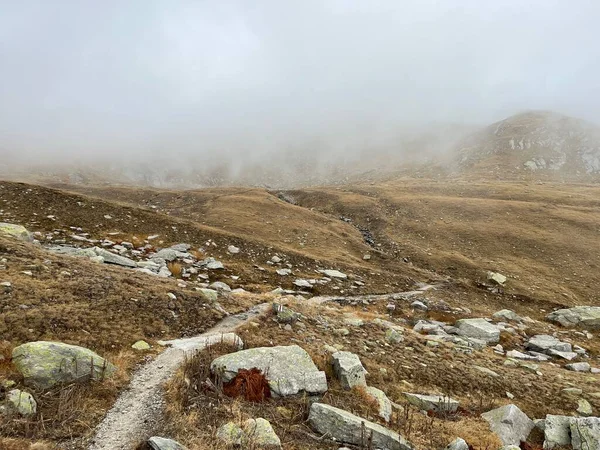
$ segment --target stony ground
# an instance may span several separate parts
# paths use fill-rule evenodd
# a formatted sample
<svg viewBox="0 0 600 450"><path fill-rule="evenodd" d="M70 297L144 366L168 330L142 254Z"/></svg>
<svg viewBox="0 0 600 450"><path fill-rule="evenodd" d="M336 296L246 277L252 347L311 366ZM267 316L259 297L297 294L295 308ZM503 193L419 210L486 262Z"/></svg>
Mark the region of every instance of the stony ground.
<svg viewBox="0 0 600 450"><path fill-rule="evenodd" d="M336 448L307 420L314 401L336 406L398 432L419 449L442 448L459 436L476 449L499 449L499 440L479 414L512 403L532 419L543 419L548 413L577 417L598 414L600 400L597 331L590 323L567 328L545 317L554 309L597 302L597 196L594 186L498 185L441 186L421 182L358 188L271 193L259 190L218 190L183 193L110 189L89 190L85 195L14 183L0 183L0 222L20 223L32 231L36 244L0 236L0 328L3 337L0 370L3 397L16 388L33 393L38 411L32 416L2 415L0 444L2 448L27 449L33 442L41 448L86 449L97 425L136 372L160 363L161 341L202 334L228 316L265 302L289 306L288 317L271 311L237 330L247 349L298 344L327 376L327 394L274 398L258 404L225 396L209 366L213 358L233 350L219 347L189 358L167 387L165 416L149 421L145 433L167 435L193 449L225 447L216 437L222 424L260 417L269 420L284 448ZM42 339L90 348L117 366L116 375L109 380L68 383L49 390L32 389L11 361L12 350L21 344ZM365 383L384 392L394 406L389 423L379 417L376 405L360 386L346 390L335 372L332 353L341 350L355 354L368 373ZM461 404L456 413L422 415L405 393L447 395ZM461 331L460 319L483 318L499 335L485 343L489 330ZM528 342L536 335L555 336L554 347L534 350ZM541 446L544 433L534 430L527 445ZM508 277L500 284L490 278L490 270ZM567 364L584 363L585 372L571 371ZM140 340L150 348L131 348Z"/></svg>

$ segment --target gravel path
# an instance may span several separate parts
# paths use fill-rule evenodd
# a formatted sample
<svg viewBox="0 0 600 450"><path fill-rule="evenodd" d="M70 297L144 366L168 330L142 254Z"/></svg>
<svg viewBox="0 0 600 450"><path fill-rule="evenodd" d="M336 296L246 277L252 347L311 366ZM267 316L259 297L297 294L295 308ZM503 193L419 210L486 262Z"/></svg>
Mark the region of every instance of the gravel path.
<svg viewBox="0 0 600 450"><path fill-rule="evenodd" d="M144 439L150 437L161 419L164 409L163 384L171 378L184 361L185 353L201 349L216 342L227 341L234 343L241 342L233 332L236 328L262 313L267 308L269 304L260 304L243 313L229 316L207 332L195 337L162 342L169 347L156 358L139 369L134 375L127 390L123 392L97 429L88 450L131 450Z"/></svg>

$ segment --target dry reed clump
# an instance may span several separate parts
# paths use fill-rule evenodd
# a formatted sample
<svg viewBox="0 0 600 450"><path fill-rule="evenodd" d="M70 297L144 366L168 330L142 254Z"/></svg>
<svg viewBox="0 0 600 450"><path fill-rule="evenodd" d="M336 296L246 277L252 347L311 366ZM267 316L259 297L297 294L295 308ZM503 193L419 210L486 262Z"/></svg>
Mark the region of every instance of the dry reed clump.
<svg viewBox="0 0 600 450"><path fill-rule="evenodd" d="M183 272L183 267L181 263L174 261L167 263L167 267L171 273L175 278L181 278L181 276Z"/></svg>
<svg viewBox="0 0 600 450"><path fill-rule="evenodd" d="M254 368L248 370L241 368L235 378L228 383L223 385L223 393L228 396L235 398L240 397L247 401L254 402L262 402L271 397L271 393L267 379L260 369Z"/></svg>

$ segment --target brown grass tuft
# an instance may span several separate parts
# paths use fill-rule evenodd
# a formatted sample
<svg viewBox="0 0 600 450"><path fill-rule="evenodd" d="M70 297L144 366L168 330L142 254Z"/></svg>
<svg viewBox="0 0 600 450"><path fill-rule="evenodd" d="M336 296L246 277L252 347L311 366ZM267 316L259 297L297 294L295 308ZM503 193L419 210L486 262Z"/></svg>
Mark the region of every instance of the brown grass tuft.
<svg viewBox="0 0 600 450"><path fill-rule="evenodd" d="M224 394L233 398L241 397L250 402L263 402L271 397L271 394L268 382L265 376L260 369L254 368L248 370L240 369L235 378L228 383L224 384L223 389Z"/></svg>

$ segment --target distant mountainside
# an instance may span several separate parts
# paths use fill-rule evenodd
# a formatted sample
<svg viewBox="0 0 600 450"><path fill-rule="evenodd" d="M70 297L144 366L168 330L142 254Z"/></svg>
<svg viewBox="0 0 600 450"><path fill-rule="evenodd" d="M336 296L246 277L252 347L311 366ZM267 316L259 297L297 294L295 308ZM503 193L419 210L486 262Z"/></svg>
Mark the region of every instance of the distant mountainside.
<svg viewBox="0 0 600 450"><path fill-rule="evenodd" d="M501 177L534 172L538 175L554 175L564 178L594 177L600 175L600 127L582 120L547 111L535 111L515 115L487 127L463 139L455 148L459 173L493 173Z"/></svg>

